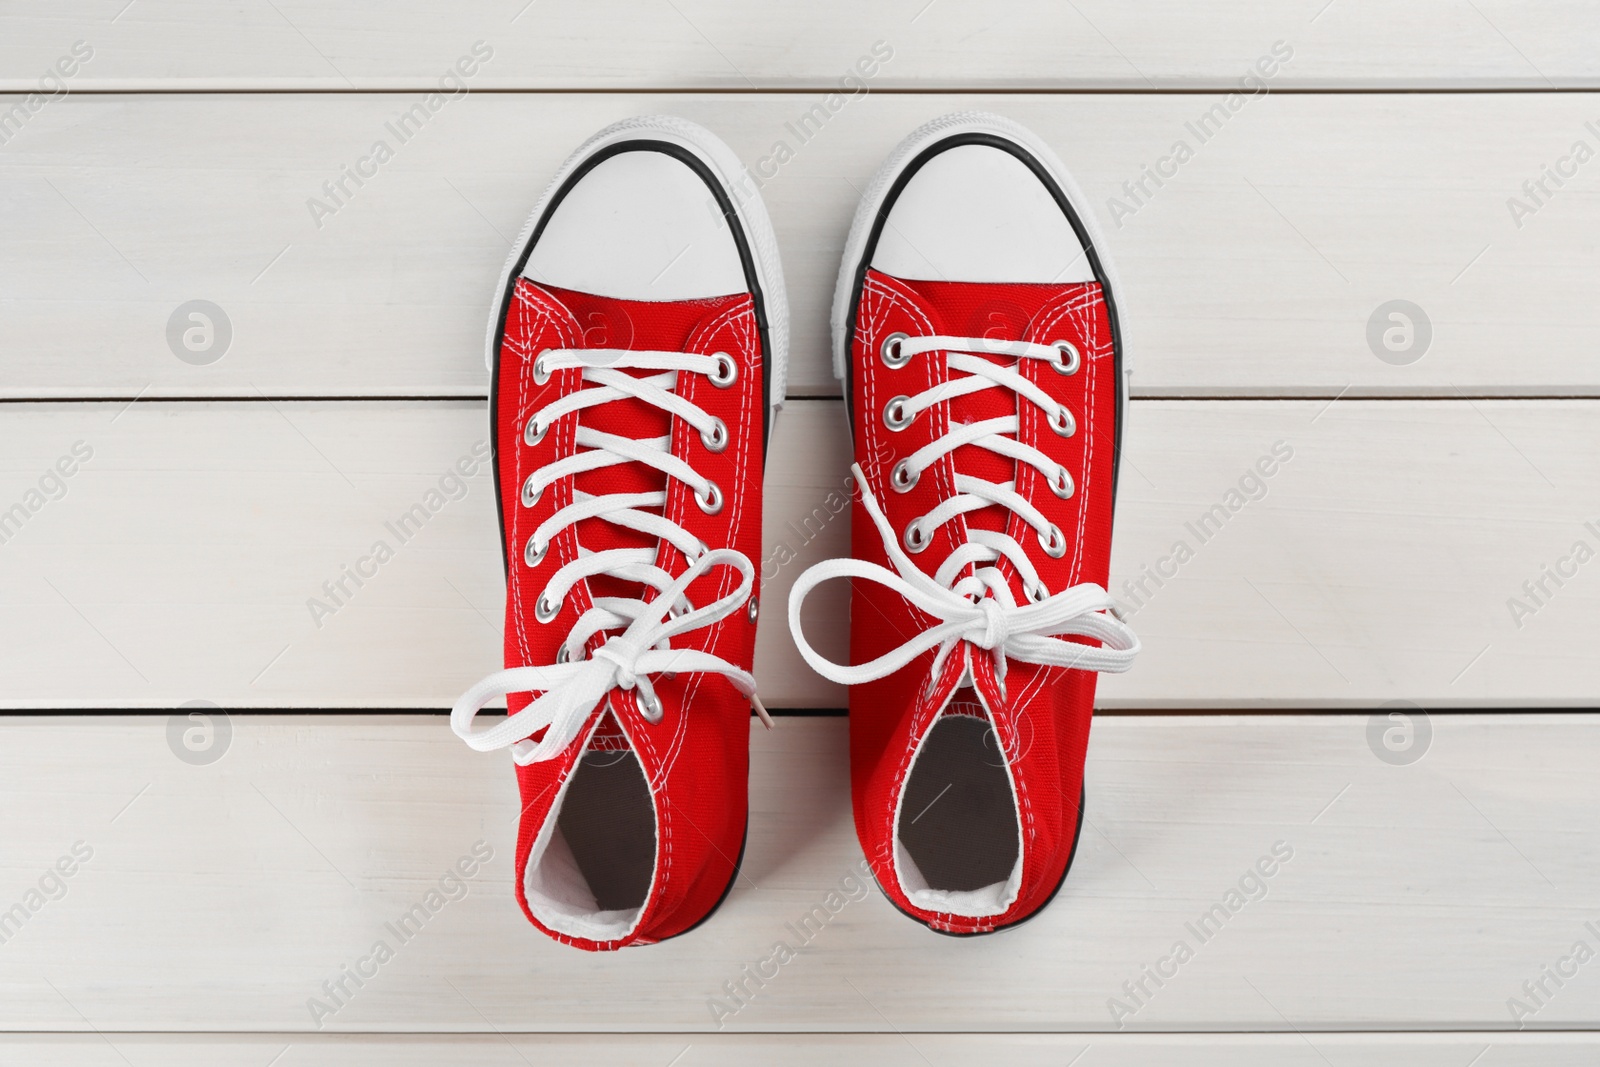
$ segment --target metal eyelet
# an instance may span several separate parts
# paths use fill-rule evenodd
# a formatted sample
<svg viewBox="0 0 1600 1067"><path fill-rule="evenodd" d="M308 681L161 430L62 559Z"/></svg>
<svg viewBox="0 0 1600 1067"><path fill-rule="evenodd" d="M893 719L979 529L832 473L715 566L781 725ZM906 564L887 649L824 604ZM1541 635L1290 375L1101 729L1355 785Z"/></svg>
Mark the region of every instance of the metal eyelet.
<svg viewBox="0 0 1600 1067"><path fill-rule="evenodd" d="M906 413L906 407L909 402L909 396L901 395L890 400L884 409L883 418L885 425L892 431L898 432L914 421L915 415Z"/></svg>
<svg viewBox="0 0 1600 1067"><path fill-rule="evenodd" d="M718 352L713 355L717 362L717 366L710 378L711 383L720 390L732 386L737 379L738 373L738 366L731 356L724 352Z"/></svg>
<svg viewBox="0 0 1600 1067"><path fill-rule="evenodd" d="M723 509L723 494L716 482L709 482L708 487L708 494L703 498L697 491L694 495L695 502L703 512L709 515L716 515Z"/></svg>
<svg viewBox="0 0 1600 1067"><path fill-rule="evenodd" d="M679 602L669 606L668 611L669 618L678 618L686 615L693 611L694 607L687 597L683 597Z"/></svg>
<svg viewBox="0 0 1600 1067"><path fill-rule="evenodd" d="M931 535L924 530L921 524L922 520L919 518L908 524L904 532L903 540L907 549L913 554L923 552L931 542Z"/></svg>
<svg viewBox="0 0 1600 1067"><path fill-rule="evenodd" d="M710 550L708 545L704 541L697 542L698 547L691 551L683 553L686 562L692 564L696 562Z"/></svg>
<svg viewBox="0 0 1600 1067"><path fill-rule="evenodd" d="M525 565L532 567L536 566L543 560L549 548L549 541L542 546L536 546L536 539L530 536L526 544L524 557Z"/></svg>
<svg viewBox="0 0 1600 1067"><path fill-rule="evenodd" d="M703 443L708 450L714 453L722 453L726 448L730 439L727 427L723 420L716 418L709 432L701 432L701 438Z"/></svg>
<svg viewBox="0 0 1600 1067"><path fill-rule="evenodd" d="M549 429L548 425L541 425L537 412L527 422L524 433L524 443L529 446L537 445L543 438Z"/></svg>
<svg viewBox="0 0 1600 1067"><path fill-rule="evenodd" d="M1075 485L1070 473L1062 466L1057 468L1057 476L1048 482L1053 494L1062 499L1069 499L1075 494Z"/></svg>
<svg viewBox="0 0 1600 1067"><path fill-rule="evenodd" d="M1070 411L1065 405L1061 405L1047 421L1053 431L1059 436L1070 437L1076 433L1076 420Z"/></svg>
<svg viewBox="0 0 1600 1067"><path fill-rule="evenodd" d="M1051 366L1059 374L1070 376L1078 372L1081 365L1081 355L1079 349L1069 341L1061 340L1052 341L1052 346L1060 350L1065 358L1060 361L1052 361Z"/></svg>
<svg viewBox="0 0 1600 1067"><path fill-rule="evenodd" d="M747 602L747 608L746 612L750 622L755 623L757 619L759 607L758 602L758 598L752 595Z"/></svg>
<svg viewBox="0 0 1600 1067"><path fill-rule="evenodd" d="M546 360L546 354L542 353L534 362L534 378L535 384L542 386L548 382L551 373Z"/></svg>
<svg viewBox="0 0 1600 1067"><path fill-rule="evenodd" d="M1049 597L1049 593L1042 583L1033 585L1026 590L1029 599L1031 603L1041 603Z"/></svg>
<svg viewBox="0 0 1600 1067"><path fill-rule="evenodd" d="M909 339L908 335L902 332L895 332L886 337L880 348L880 353L884 363L892 369L897 369L905 366L911 359L910 354L903 354L903 347L901 342Z"/></svg>
<svg viewBox="0 0 1600 1067"><path fill-rule="evenodd" d="M547 624L558 616L562 607L561 601L551 601L547 594L542 594L536 602L534 614L537 621L542 624Z"/></svg>
<svg viewBox="0 0 1600 1067"><path fill-rule="evenodd" d="M566 664L572 662L572 656L567 646L564 642L558 649L555 659L557 664Z"/></svg>
<svg viewBox="0 0 1600 1067"><path fill-rule="evenodd" d="M1040 536L1039 541L1046 554L1052 558L1061 558L1066 553L1066 543L1064 535L1058 526L1051 524L1048 529L1048 536Z"/></svg>
<svg viewBox="0 0 1600 1067"><path fill-rule="evenodd" d="M531 474L524 482L521 493L521 501L524 507L533 507L542 495L542 488L535 488L535 477Z"/></svg>
<svg viewBox="0 0 1600 1067"><path fill-rule="evenodd" d="M647 692L637 687L634 691L636 701L641 714L648 722L657 723L663 718L664 711L663 706L658 696L651 692Z"/></svg>
<svg viewBox="0 0 1600 1067"><path fill-rule="evenodd" d="M909 469L909 459L903 459L892 469L890 479L891 487L897 492L903 493L908 491L918 483L921 474L914 473Z"/></svg>

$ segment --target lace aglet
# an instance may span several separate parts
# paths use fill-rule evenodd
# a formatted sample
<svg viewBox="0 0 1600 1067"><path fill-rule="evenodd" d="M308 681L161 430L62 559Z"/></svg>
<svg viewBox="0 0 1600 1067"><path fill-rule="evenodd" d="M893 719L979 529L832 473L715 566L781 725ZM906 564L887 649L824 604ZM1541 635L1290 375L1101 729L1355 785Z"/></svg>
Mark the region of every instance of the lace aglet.
<svg viewBox="0 0 1600 1067"><path fill-rule="evenodd" d="M774 728L774 723L772 719L759 698L756 694L752 693L750 697L752 709L769 730Z"/></svg>

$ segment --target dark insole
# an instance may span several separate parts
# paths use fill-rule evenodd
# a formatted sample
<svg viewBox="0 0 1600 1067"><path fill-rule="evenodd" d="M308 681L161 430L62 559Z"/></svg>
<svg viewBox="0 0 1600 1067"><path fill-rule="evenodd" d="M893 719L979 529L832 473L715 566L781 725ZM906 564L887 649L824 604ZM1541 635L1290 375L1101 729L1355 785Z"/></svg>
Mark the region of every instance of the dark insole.
<svg viewBox="0 0 1600 1067"><path fill-rule="evenodd" d="M934 724L914 764L904 792L898 829L900 840L932 890L974 891L1009 879L1018 857L1018 822L1010 785L992 726L986 719L960 714L943 716Z"/></svg>
<svg viewBox="0 0 1600 1067"><path fill-rule="evenodd" d="M656 846L654 813L648 786L635 754L629 751L587 751L573 772L558 817L558 826L601 911L637 909L644 903L650 886Z"/></svg>

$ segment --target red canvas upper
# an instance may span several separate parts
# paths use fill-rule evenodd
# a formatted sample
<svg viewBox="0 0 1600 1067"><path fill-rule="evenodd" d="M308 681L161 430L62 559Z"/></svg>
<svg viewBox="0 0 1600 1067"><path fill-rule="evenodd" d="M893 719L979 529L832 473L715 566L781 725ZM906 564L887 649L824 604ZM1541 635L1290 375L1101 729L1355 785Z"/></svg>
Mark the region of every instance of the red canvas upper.
<svg viewBox="0 0 1600 1067"><path fill-rule="evenodd" d="M562 642L597 596L641 596L639 585L604 576L576 584L553 621L538 623L533 605L555 570L575 557L580 542L588 549L657 545L657 539L595 519L586 519L558 534L536 567L524 562L524 547L538 525L573 500L573 493L667 492L666 517L684 526L712 549L727 548L760 558L764 416L762 343L750 294L665 303L618 300L551 288L519 278L507 308L495 390L496 453L508 575L505 634L505 666L553 665ZM664 711L658 723L641 715L635 690L615 689L591 711L577 739L554 759L517 767L523 807L517 847L517 896L530 920L558 940L592 950L660 940L686 930L712 911L731 883L741 851L746 823L750 699L718 674L687 672L652 679ZM535 838L551 812L558 791L586 747L631 745L637 754L656 807L657 869L642 915L630 936L604 942L566 936L540 922L528 905L523 876ZM676 393L725 421L731 436L725 451L715 454L685 422L638 400L623 399L564 416L533 446L524 441L524 427L533 413L583 385L579 369L554 371L543 385L535 382L534 361L543 350L588 348L728 353L739 367L734 385L718 389L703 375L679 373ZM519 498L529 473L575 451L578 422L632 439L671 435L671 450L721 487L725 500L717 515L704 514L686 485L638 462L582 473L556 482L529 508ZM674 639L672 647L704 650L748 670L754 657L755 611L741 609L718 622ZM686 590L693 605L709 604L737 588L741 575L726 566L709 570ZM656 564L676 576L688 562L676 548L662 542ZM512 692L507 699L512 714L529 704L529 694ZM591 654L610 636L602 632L587 642Z"/></svg>
<svg viewBox="0 0 1600 1067"><path fill-rule="evenodd" d="M928 548L909 558L929 576L973 527L1002 530L1021 544L1050 592L1084 583L1107 584L1109 562L1118 397L1117 370L1106 307L1098 284L995 284L901 280L867 270L850 348L851 405L855 450L869 487L895 532L953 495L956 472L1001 482L1016 478L1016 489L1065 533L1067 551L1051 559L1028 526L999 505L968 513L938 527ZM850 687L850 722L853 799L857 832L880 884L896 906L940 931L979 934L1031 916L1055 893L1074 850L1096 674L1011 660L1002 688L990 653L964 640L933 678L931 649L889 676ZM987 708L1012 776L1022 839L1022 879L1016 900L1001 914L976 918L919 909L906 897L895 869L894 840L898 804L915 753L971 662L973 683ZM1062 376L1041 360L992 358L1018 369L1074 415L1078 432L1058 437L1037 407L999 389L936 404L897 432L884 425L884 407L892 396L918 394L949 376L941 352L917 356L898 369L887 366L879 354L885 339L894 333L1074 344L1082 355L1079 372ZM894 464L962 423L1020 413L1020 438L1066 466L1077 486L1070 499L1059 499L1032 467L965 445L927 469L907 492L887 484ZM850 663L867 663L936 625L937 621L879 582L856 579L852 589ZM852 549L855 558L891 567L881 536L858 496L853 512ZM1018 605L1029 601L1009 561L1000 560Z"/></svg>

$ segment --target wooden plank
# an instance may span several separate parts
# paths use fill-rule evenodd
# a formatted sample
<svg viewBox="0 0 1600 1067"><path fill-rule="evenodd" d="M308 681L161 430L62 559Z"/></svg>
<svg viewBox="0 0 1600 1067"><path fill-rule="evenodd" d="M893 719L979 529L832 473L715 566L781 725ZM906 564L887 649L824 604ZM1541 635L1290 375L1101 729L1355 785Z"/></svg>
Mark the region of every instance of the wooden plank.
<svg viewBox="0 0 1600 1067"><path fill-rule="evenodd" d="M1197 7L1173 1L984 4L971 0L901 0L868 8L833 0L797 6L770 0L745 5L726 0L530 4L481 0L448 5L351 3L332 10L309 2L243 3L220 8L194 0L143 0L132 10L122 0L93 0L65 10L41 4L14 5L0 24L0 90L26 92L76 39L91 43L95 53L70 84L99 89L360 89L429 87L475 40L489 42L495 54L476 84L505 88L752 88L832 86L877 39L892 43L895 53L880 82L897 87L1071 88L1231 87L1277 39L1292 42L1296 59L1282 75L1285 85L1339 88L1410 87L1529 88L1599 84L1592 13L1577 0L1527 7L1500 0L1468 9L1440 0L1414 0L1401 4L1346 0L1334 8L1318 3L1253 3L1237 0Z"/></svg>
<svg viewBox="0 0 1600 1067"><path fill-rule="evenodd" d="M1436 715L1426 757L1406 767L1384 763L1368 748L1365 716L1114 716L1096 723L1088 770L1087 828L1071 876L1051 908L1012 934L964 941L940 937L897 914L874 889L842 905L803 940L786 928L851 880L860 857L849 812L844 719L788 719L752 737L752 830L742 877L714 920L689 936L613 957L584 956L539 936L519 915L509 887L517 799L509 760L471 752L450 734L443 716L234 716L223 757L204 767L179 761L168 748L166 715L14 718L1 723L0 796L11 813L2 870L8 908L76 846L81 859L54 898L41 901L0 951L0 1027L18 1031L315 1031L310 999L387 937L393 956L317 1021L322 1032L716 1031L1017 1031L1130 1031L1516 1030L1507 1002L1548 965L1570 972L1525 1022L1527 1029L1592 1029L1600 1018L1600 984L1561 958L1597 941L1600 859L1592 848L1600 716ZM441 873L482 839L495 854L403 944L384 926L434 888ZM807 943L739 1007L726 989L783 938ZM1244 881L1249 897L1201 938L1188 927ZM1146 965L1169 975L1115 1021L1112 998L1131 1006ZM1265 880L1246 878L1275 846L1285 858ZM1187 962L1162 964L1180 940L1191 946Z"/></svg>
<svg viewBox="0 0 1600 1067"><path fill-rule="evenodd" d="M229 707L440 708L500 662L503 589L492 494L484 474L458 484L446 476L487 434L481 404L454 402L190 402L7 405L0 423L0 510L40 505L0 546L0 671L10 708L161 708L201 698ZM1576 545L1597 549L1600 428L1593 401L1143 401L1131 413L1112 581L1146 647L1132 672L1102 680L1101 705L1113 708L1371 707L1398 698L1431 707L1593 706L1600 696L1591 652L1600 636L1600 589ZM779 419L768 477L763 614L755 671L773 707L840 707L846 695L803 665L784 624L789 585L811 562L848 552L848 445L838 402L793 402ZM842 659L847 590L842 582L807 605L819 649ZM56 500L27 494L77 445L92 450ZM383 541L394 554L358 587L342 576ZM395 529L396 519L417 504L438 504L420 532Z"/></svg>
<svg viewBox="0 0 1600 1067"><path fill-rule="evenodd" d="M1405 1034L1091 1035L1043 1034L659 1035L367 1035L191 1034L0 1035L0 1066L34 1067L261 1067L279 1054L281 1067L342 1067L353 1062L382 1063L396 1067L427 1067L446 1062L463 1067L520 1067L539 1062L578 1063L600 1067L658 1063L681 1067L739 1067L754 1062L782 1067L854 1064L868 1058L884 1067L940 1067L992 1063L997 1054L1018 1067L1057 1067L1093 1050L1095 1063L1112 1067L1152 1067L1171 1063L1176 1055L1193 1067L1326 1067L1326 1063L1360 1062L1380 1067L1460 1067L1476 1054L1501 1067L1587 1067L1600 1049L1600 1038L1588 1033Z"/></svg>
<svg viewBox="0 0 1600 1067"><path fill-rule="evenodd" d="M1123 283L1139 396L1321 396L1600 395L1600 365L1590 355L1599 320L1588 280L1600 269L1600 165L1581 167L1558 188L1540 176L1581 142L1597 150L1600 101L1588 94L1270 96L1247 101L1202 143L1191 129L1220 99L1203 95L983 96L870 96L850 101L802 144L790 127L822 98L818 94L568 95L475 94L449 102L402 145L385 125L421 98L400 94L72 97L51 102L0 150L4 243L0 245L0 397L483 395L482 339L490 293L513 236L557 163L595 128L633 113L672 110L712 126L770 180L763 188L782 244L794 322L792 395L835 396L826 353L827 311L844 235L860 189L902 134L929 117L959 107L996 108L1034 127L1059 149L1107 226ZM229 345L191 354L179 343L192 300L218 304L230 325ZM1417 304L1429 325L1400 353L1380 343L1394 300ZM359 188L340 176L384 139L396 154ZM1158 188L1142 168L1167 167L1180 138L1194 155ZM795 152L781 167L773 161L780 139ZM329 197L322 186L339 179L350 196ZM1549 197L1523 191L1523 182L1544 181ZM1533 213L1512 218L1513 196ZM313 215L313 198L337 211Z"/></svg>

